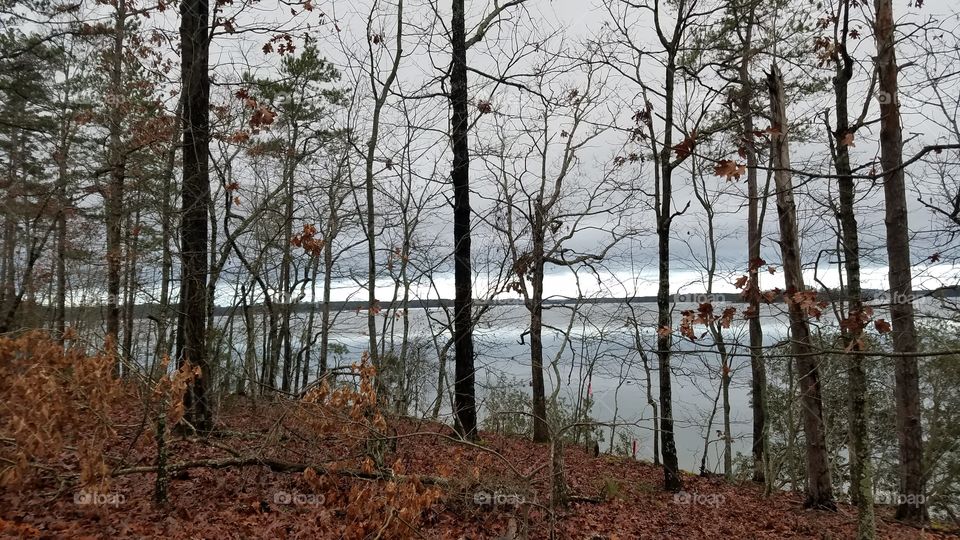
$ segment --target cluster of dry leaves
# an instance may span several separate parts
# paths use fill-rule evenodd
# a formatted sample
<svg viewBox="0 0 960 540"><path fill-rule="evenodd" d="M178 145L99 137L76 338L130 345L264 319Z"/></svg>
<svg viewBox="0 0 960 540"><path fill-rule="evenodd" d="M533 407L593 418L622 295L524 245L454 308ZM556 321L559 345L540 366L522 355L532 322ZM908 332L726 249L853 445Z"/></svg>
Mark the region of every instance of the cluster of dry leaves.
<svg viewBox="0 0 960 540"><path fill-rule="evenodd" d="M765 498L759 485L733 485L716 478L684 476L686 494L680 497L662 491L662 469L630 458L593 455L580 447L566 447L564 457L570 504L565 508L550 508L550 447L488 433L476 444L460 441L448 427L434 423L387 417L378 406L373 369L365 360L354 366L354 384L321 384L299 401L232 398L223 404L216 431L205 437L171 434L167 440L169 484L167 503L157 505L152 498L157 444L148 425L158 402L176 401L196 371L186 366L140 391L112 378L112 359L59 348L38 334L14 340L0 339L0 394L4 409L0 430L4 484L0 493L0 537L320 538L772 538L851 538L855 532L856 510L843 504L837 513L804 510L800 495L786 492ZM892 522L890 509L880 508L879 536L883 538L944 538L947 532L921 531ZM113 496L97 499L76 497L91 481ZM166 419L176 421L183 410L171 403Z"/></svg>

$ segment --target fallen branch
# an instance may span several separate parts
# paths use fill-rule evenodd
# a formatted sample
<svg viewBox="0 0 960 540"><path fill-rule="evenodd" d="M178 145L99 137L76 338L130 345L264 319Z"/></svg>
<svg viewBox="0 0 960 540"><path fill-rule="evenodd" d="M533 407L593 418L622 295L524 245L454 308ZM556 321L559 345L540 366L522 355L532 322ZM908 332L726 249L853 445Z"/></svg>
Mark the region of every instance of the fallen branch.
<svg viewBox="0 0 960 540"><path fill-rule="evenodd" d="M282 461L276 459L253 456L244 456L235 458L213 459L205 459L169 464L164 469L169 473L199 468L218 469L234 467L257 466L265 466L275 472L302 472L308 469L313 469L320 474L333 474L368 480L381 480L407 482L417 481L423 484L431 485L446 486L450 484L450 480L442 477L428 476L398 475L388 472L367 472L344 469L331 469L322 466L300 463ZM157 468L153 466L142 466L115 470L111 476L119 476L135 474L157 473Z"/></svg>

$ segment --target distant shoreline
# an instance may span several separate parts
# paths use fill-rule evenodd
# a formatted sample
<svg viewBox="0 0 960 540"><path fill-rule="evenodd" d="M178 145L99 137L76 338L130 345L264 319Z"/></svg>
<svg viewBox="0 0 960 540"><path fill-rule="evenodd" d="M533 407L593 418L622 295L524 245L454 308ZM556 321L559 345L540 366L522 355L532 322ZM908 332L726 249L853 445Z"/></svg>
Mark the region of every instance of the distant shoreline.
<svg viewBox="0 0 960 540"><path fill-rule="evenodd" d="M584 304L615 304L632 303L645 304L657 302L656 296L636 296L634 297L595 297L578 299L566 297L555 297L544 299L544 305L564 305L578 302ZM701 303L710 301L731 304L745 304L740 291L729 292L672 294L670 298L673 303ZM454 308L454 299L414 299L408 303L411 309ZM919 291L914 293L917 298L960 298L960 287L945 287L940 289ZM365 301L331 301L330 306L333 311L365 311L369 303ZM160 311L160 305L156 303L147 303L134 306L134 317L148 317L157 315ZM474 300L474 306L502 306L523 305L523 299ZM68 316L76 316L87 312L94 313L104 309L101 305L67 307ZM323 302L297 302L290 307L293 313L307 313L313 305L318 309L322 306ZM878 289L864 289L863 294L864 300L870 302L881 298L888 293ZM216 305L214 309L214 316L224 316L235 310L241 310L240 306ZM817 296L823 301L840 300L840 295L835 291L820 291ZM259 313L266 309L264 303L250 304L250 310ZM381 308L392 307L388 302L382 302ZM170 311L175 312L178 304L171 304Z"/></svg>

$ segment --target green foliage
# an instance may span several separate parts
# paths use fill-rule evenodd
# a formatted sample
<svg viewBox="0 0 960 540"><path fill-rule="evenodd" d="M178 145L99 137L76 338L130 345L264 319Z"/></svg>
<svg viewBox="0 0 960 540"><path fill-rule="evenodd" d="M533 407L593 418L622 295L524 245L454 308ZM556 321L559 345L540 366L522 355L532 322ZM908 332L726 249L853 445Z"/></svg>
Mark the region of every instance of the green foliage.
<svg viewBox="0 0 960 540"><path fill-rule="evenodd" d="M805 480L805 454L802 415L799 402L799 378L791 360L785 357L791 352L788 344L771 349L772 359L768 360L768 418L770 422L770 450L774 460L774 473L782 483L791 485L793 489L802 490ZM833 464L834 486L847 485L849 481L849 461L847 455L849 408L846 367L849 360L842 355L824 355L819 367L829 460ZM872 404L882 404L888 390L890 370L885 359L878 359L867 363L868 402ZM872 447L880 452L890 444L888 435L893 432L884 422L881 408L874 407L875 414L870 418ZM841 350L843 346L839 333L830 332L811 335L814 349ZM867 348L880 349L883 345L869 335L864 335Z"/></svg>
<svg viewBox="0 0 960 540"><path fill-rule="evenodd" d="M338 134L330 127L332 110L347 103L348 90L332 85L340 80L340 73L330 62L321 57L315 45L307 44L298 56L288 55L283 58L278 78L257 78L248 73L243 76L244 82L251 87L257 100L266 103L277 115L276 123L280 128L304 131L297 134L316 139L313 144L327 142ZM307 155L315 151L304 148L302 154ZM288 139L289 135L278 135L277 139ZM284 142L296 145L297 140Z"/></svg>
<svg viewBox="0 0 960 540"><path fill-rule="evenodd" d="M617 498L622 493L622 484L616 479L608 477L604 477L601 493L604 500L609 500Z"/></svg>
<svg viewBox="0 0 960 540"><path fill-rule="evenodd" d="M960 355L940 355L920 359L922 410L927 478L928 504L933 515L955 514L960 508L960 397ZM789 386L788 360L782 358L768 359L770 444L779 485L787 485L796 480L802 490L804 479L804 458L802 417L798 402L798 379L794 373L792 392ZM898 493L898 442L896 436L896 417L893 396L893 359L889 357L871 357L866 364L867 368L870 417L870 444L873 458L876 492L890 494ZM849 411L846 365L848 360L842 355L828 355L820 365L828 449L834 468L834 485L847 487L850 482L847 454ZM960 339L956 325L945 322L919 328L921 351L943 351L960 349ZM867 349L891 351L890 335L866 335ZM826 349L842 349L839 334L818 335L813 346ZM788 346L771 349L772 355L789 354ZM793 440L789 441L791 412ZM748 470L752 465L746 461L741 467Z"/></svg>
<svg viewBox="0 0 960 540"><path fill-rule="evenodd" d="M532 434L532 404L530 396L522 389L520 382L515 379L509 379L501 375L494 384L488 387L484 403L487 413L483 419L481 426L483 430L496 432L504 435L528 437Z"/></svg>
<svg viewBox="0 0 960 540"><path fill-rule="evenodd" d="M481 429L511 436L532 437L532 399L520 381L501 375L488 388L484 403L487 413L482 420ZM580 414L576 406L564 397L558 397L554 403L548 400L547 407L548 423L554 433L563 430L562 440L569 444L578 444L587 440L600 442L604 440L603 430L596 426L587 426L569 427L578 424L587 424L595 421L588 415L593 403L588 399L583 402Z"/></svg>

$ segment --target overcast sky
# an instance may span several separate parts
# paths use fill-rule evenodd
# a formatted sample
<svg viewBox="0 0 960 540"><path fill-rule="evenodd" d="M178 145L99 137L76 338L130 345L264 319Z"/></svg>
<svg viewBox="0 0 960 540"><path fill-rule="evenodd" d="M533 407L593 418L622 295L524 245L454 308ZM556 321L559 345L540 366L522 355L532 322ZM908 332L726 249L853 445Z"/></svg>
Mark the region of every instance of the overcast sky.
<svg viewBox="0 0 960 540"><path fill-rule="evenodd" d="M241 34L219 36L213 43L211 59L219 82L234 80L246 69L271 74L278 59L261 51L271 33L252 31L258 27L282 26L296 29L295 39L316 38L323 53L342 70L345 84L360 94L368 90L362 63L367 53L367 21L369 2L361 1L317 3L314 12L290 15L290 9L271 1L248 4L236 22ZM585 52L586 42L608 31L609 14L602 1L529 0L522 9L494 28L469 54L470 65L489 73L525 73L547 58L544 51ZM901 82L906 156L925 145L954 139L942 126L944 115L924 100L931 96L923 70L931 65L916 42L921 34L917 26L935 19L947 29L948 46L956 47L957 6L953 0L927 0L919 10L906 0L894 2L902 30L914 41L903 41L898 53L901 64L907 64ZM581 292L592 295L652 294L655 290L655 240L651 234L652 214L647 199L635 203L631 218L641 233L612 251L596 277L581 273ZM798 197L807 284L838 285L834 220L824 206L835 199L835 186L830 180L798 178ZM405 56L398 76L398 88L407 95L439 90L423 86L447 66L450 56L441 36L449 15L447 2L441 2L438 20L428 0L405 2L407 32L436 35L432 38L412 37L404 41ZM732 282L746 270L745 182L712 177L707 180L708 191L719 192L716 226L719 236L720 272L714 290L732 290ZM690 202L690 209L674 221L673 290L703 290L702 267L704 215L693 195L689 171L685 168L676 172L675 203L678 209ZM920 162L909 169L910 226L914 233L915 287L928 288L957 283L957 267L923 260L940 248L928 232L939 226L934 216L915 199L927 187L933 169ZM886 288L882 191L877 181L858 181L858 217L864 254L864 287ZM794 168L829 173L829 153L821 118L833 97L828 92L790 103L788 114L798 121L814 121L811 140L793 146ZM474 150L492 143L496 119L531 107L530 95L512 87L494 87L471 73L471 100L490 99L495 114L481 118L471 136ZM623 133L612 130L584 147L570 181L589 185L610 170L613 157L627 151ZM642 102L637 88L621 78L609 77L595 120L626 128ZM863 28L864 39L851 41L858 64L854 77L851 110L860 110L870 75L873 40L861 19L852 26ZM489 214L494 193L484 159L472 159L473 202L479 214ZM419 174L448 167L448 151L442 142L424 140L421 160L413 165ZM857 133L852 156L855 167L877 158L876 127L869 126ZM778 267L776 208L771 201L764 225L763 259ZM578 233L570 245L585 252L608 241L604 217L591 223L597 229ZM549 272L546 285L549 296L576 296L576 283L567 270ZM377 12L370 27L392 47L396 28L392 6ZM649 13L637 16L630 26L633 39L656 49ZM445 105L439 97L418 106L417 114L445 130ZM400 118L388 116L383 155L395 150L402 132ZM549 90L556 92L584 83L583 73L571 72L551 79ZM425 226L427 235L450 234L448 207ZM784 65L787 82L807 82L811 76L829 78L828 71L811 72ZM468 28L475 25L493 2L468 2ZM479 220L475 220L475 246L483 248L492 231ZM441 296L452 297L452 278L444 273L437 281ZM634 169L640 183L653 181L649 164ZM650 85L662 78L662 69L650 61L647 66ZM763 276L763 287L783 286L779 272ZM336 296L344 300L357 294L357 288L344 283ZM940 89L948 95L960 95L956 78ZM753 76L760 78L767 66L756 65ZM532 51L530 43L544 41L543 50ZM868 118L877 117L876 102L871 103ZM509 67L506 59L524 57ZM423 286L420 294L433 296Z"/></svg>

